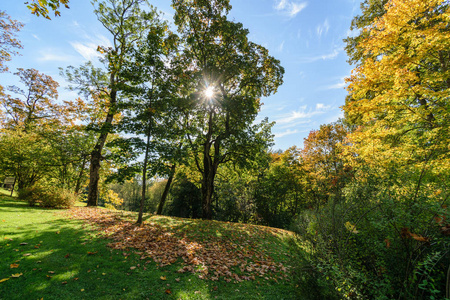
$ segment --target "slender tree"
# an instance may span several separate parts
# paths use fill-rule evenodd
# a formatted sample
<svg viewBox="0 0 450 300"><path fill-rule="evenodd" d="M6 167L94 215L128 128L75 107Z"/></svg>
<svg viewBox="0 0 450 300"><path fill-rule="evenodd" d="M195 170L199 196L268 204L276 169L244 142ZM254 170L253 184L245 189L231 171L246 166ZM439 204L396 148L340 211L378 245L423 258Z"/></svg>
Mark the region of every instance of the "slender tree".
<svg viewBox="0 0 450 300"><path fill-rule="evenodd" d="M105 119L97 129L99 133L98 139L91 153L90 164L88 206L97 206L98 194L99 173L102 159L103 159L102 152L109 134L113 131L113 121L119 112L118 106L118 102L122 88L126 82L125 78L121 77L121 72L126 62L127 58L136 46L146 38L148 33L152 29L153 16L152 12L146 12L140 7L144 4L149 4L144 0L109 0L102 2L94 0L95 10L98 19L106 29L110 32L113 43L112 47L99 47L98 50L103 56L102 62L106 65L104 70L95 68L89 63L78 69L70 68L66 71L66 75L71 82L77 84L76 88L85 93L93 96L103 101L103 106L106 113Z"/></svg>

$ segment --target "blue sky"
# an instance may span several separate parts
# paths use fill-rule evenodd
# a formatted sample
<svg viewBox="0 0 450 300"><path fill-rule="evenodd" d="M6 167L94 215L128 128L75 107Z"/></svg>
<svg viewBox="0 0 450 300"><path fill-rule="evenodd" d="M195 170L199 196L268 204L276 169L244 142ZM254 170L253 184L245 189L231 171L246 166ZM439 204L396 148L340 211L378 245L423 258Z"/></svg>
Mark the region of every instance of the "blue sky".
<svg viewBox="0 0 450 300"><path fill-rule="evenodd" d="M344 104L346 93L344 86L344 78L350 75L352 67L346 62L347 58L342 40L350 34L349 28L353 16L359 13L359 0L309 0L305 1L277 0L231 0L232 7L230 19L241 23L250 30L249 39L268 48L270 54L280 60L285 70L284 83L274 95L264 99L259 119L266 117L277 123L272 130L275 135L275 150L280 149L284 150L294 145L302 147L304 138L314 129L318 129L320 125L336 121L342 114L340 107ZM33 16L21 0L2 0L1 10L5 10L11 17L26 24L18 36L25 48L20 51L22 56L17 56L8 64L12 73L17 68L34 68L52 77L61 84L59 99L72 100L78 95L63 88L68 85L59 74L58 67L78 66L88 60L96 60L97 54L95 50L97 46L110 44L108 33L97 20L89 0L70 0L70 10L62 9L61 16L50 21ZM151 3L164 13L166 19L172 20L173 12L169 0L150 0ZM0 84L5 85L17 84L13 74L0 74Z"/></svg>

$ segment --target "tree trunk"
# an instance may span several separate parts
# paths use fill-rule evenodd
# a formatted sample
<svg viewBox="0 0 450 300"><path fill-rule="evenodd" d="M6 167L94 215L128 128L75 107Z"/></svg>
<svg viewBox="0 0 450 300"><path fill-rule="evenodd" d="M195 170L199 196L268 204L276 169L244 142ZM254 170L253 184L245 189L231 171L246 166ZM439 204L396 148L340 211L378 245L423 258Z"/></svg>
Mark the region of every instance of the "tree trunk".
<svg viewBox="0 0 450 300"><path fill-rule="evenodd" d="M175 173L176 164L172 164L168 180L165 186L165 187L164 191L161 197L157 212L158 215L161 215L167 197L170 189L171 184L173 180Z"/></svg>
<svg viewBox="0 0 450 300"><path fill-rule="evenodd" d="M150 126L149 124L149 129L147 135L146 147L144 161L142 176L142 196L141 198L138 219L136 223L137 225L142 226L143 222L143 213L145 201L146 193L147 170L148 157L149 153L150 133Z"/></svg>
<svg viewBox="0 0 450 300"><path fill-rule="evenodd" d="M87 201L87 206L98 206L98 189L99 175L100 165L102 158L101 154L113 121L114 113L114 108L116 101L117 91L112 90L110 97L110 107L106 119L101 128L101 133L93 150L91 153L90 169L90 173L89 190Z"/></svg>
<svg viewBox="0 0 450 300"><path fill-rule="evenodd" d="M204 176L202 187L202 219L211 220L212 218L212 197L214 190L214 177L210 175L211 176Z"/></svg>
<svg viewBox="0 0 450 300"><path fill-rule="evenodd" d="M86 168L87 157L85 156L83 156L83 160L79 174L78 178L77 179L75 190L75 194L79 195L79 191L81 187L81 182L84 172L85 166Z"/></svg>
<svg viewBox="0 0 450 300"><path fill-rule="evenodd" d="M204 152L204 169L202 181L202 219L212 220L212 198L214 190L214 182L216 170L217 169L212 159L208 150ZM210 148L210 145L205 145L205 150Z"/></svg>

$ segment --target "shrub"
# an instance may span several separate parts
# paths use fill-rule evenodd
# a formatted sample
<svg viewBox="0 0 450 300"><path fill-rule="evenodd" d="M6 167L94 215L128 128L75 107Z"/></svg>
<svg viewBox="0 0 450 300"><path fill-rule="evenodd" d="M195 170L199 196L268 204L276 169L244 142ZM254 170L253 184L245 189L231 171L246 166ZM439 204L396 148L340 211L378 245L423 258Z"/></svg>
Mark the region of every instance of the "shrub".
<svg viewBox="0 0 450 300"><path fill-rule="evenodd" d="M338 203L330 202L316 211L306 211L297 219L295 231L310 245L311 255L303 262L303 267L308 266L313 270L305 275L302 281L318 288L323 287L324 279L331 283L341 298L358 299L443 299L445 295L447 267L450 261L450 242L442 228L449 218L447 207L449 198L436 192L434 186L430 186L431 194L425 187L417 193L413 186L408 190L404 182L401 190L391 182L377 182L353 182L344 191L345 201Z"/></svg>
<svg viewBox="0 0 450 300"><path fill-rule="evenodd" d="M50 208L68 208L74 205L76 198L75 194L65 189L56 187L52 187L37 185L19 190L19 198L27 201L30 206L34 206L38 204L43 207Z"/></svg>

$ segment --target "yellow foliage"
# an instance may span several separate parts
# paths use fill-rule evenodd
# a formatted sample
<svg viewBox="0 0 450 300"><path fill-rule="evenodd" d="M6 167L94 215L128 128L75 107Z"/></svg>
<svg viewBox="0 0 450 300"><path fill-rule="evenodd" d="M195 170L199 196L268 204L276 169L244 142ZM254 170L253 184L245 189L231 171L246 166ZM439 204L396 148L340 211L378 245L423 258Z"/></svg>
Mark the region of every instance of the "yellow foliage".
<svg viewBox="0 0 450 300"><path fill-rule="evenodd" d="M368 58L359 66L353 70L351 77L347 79L349 83L348 90L351 96L343 108L349 121L361 126L349 136L352 152L356 153L359 158L375 165L394 162L400 165L416 164L417 168L438 158L441 171L444 165L447 171L449 165L448 148L450 141L449 127L450 62L450 32L447 27L450 20L450 9L444 0L391 0L386 5L386 13L366 29L368 35L361 45Z"/></svg>
<svg viewBox="0 0 450 300"><path fill-rule="evenodd" d="M116 209L122 205L123 203L123 199L119 197L119 195L113 191L112 190L108 190L104 196L105 200L105 207L109 209Z"/></svg>

